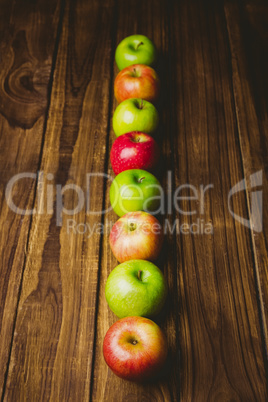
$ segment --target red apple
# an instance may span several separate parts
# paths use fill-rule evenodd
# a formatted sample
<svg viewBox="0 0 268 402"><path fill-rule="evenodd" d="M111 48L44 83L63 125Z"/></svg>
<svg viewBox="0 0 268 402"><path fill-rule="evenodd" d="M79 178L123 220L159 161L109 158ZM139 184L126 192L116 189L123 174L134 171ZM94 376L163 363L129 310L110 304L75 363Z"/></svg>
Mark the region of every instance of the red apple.
<svg viewBox="0 0 268 402"><path fill-rule="evenodd" d="M158 373L163 366L167 356L167 344L166 339L162 331L158 325L149 319L142 317L133 316L126 317L114 323L106 333L103 344L103 353L105 361L112 371L118 376L125 379L133 381L143 381L153 377Z"/></svg>
<svg viewBox="0 0 268 402"><path fill-rule="evenodd" d="M120 71L115 80L114 87L114 91L115 97L119 103L127 99L132 98L141 98L148 101L153 102L158 98L159 92L160 82L157 74L155 70L147 65L140 64L137 64L127 67Z"/></svg>
<svg viewBox="0 0 268 402"><path fill-rule="evenodd" d="M162 228L158 220L152 215L143 211L137 211L135 212L130 212L121 217L113 226L111 230L109 239L111 248L114 255L119 262L123 262L134 259L155 261L160 253L163 241L163 233Z"/></svg>
<svg viewBox="0 0 268 402"><path fill-rule="evenodd" d="M154 168L159 160L160 152L158 145L152 137L147 134L138 131L134 131L122 135L117 138L114 142L111 149L110 157L113 170L116 175L123 171L131 169L142 169L150 171Z"/></svg>

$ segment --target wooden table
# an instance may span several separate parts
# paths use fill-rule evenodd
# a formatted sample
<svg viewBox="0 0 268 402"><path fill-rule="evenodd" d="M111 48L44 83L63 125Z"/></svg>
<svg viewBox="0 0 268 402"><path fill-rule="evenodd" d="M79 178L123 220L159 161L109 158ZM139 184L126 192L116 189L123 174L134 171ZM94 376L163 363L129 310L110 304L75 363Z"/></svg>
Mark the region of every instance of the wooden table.
<svg viewBox="0 0 268 402"><path fill-rule="evenodd" d="M3 401L212 401L266 401L268 280L267 273L267 135L267 76L268 10L266 1L208 1L112 0L0 0L0 182L1 208L0 217L1 265L0 288L0 387ZM113 82L118 70L114 63L115 48L121 39L133 33L142 33L153 39L159 51L158 72L162 83L161 98L157 105L161 118L161 124L156 136L163 155L158 175L170 204L165 206L160 218L166 229L165 244L158 263L168 280L169 294L166 309L157 321L167 335L170 354L164 371L155 382L139 385L120 380L107 368L102 355L102 341L107 330L116 320L105 301L104 288L107 277L117 263L111 252L108 241L109 227L118 218L109 208L109 181L102 174L113 175L109 160L109 151L115 138L111 122L116 103L113 94ZM87 201L74 216L66 213L77 207L81 188ZM176 191L183 199L174 203L172 198ZM247 228L249 217L256 227ZM61 196L65 210L60 209ZM98 211L109 209L104 215Z"/></svg>

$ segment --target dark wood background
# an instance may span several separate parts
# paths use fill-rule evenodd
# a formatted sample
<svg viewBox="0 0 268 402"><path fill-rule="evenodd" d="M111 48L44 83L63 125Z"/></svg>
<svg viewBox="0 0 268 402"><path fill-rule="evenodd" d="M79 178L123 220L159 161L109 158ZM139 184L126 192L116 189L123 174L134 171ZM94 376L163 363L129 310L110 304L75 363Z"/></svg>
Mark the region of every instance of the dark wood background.
<svg viewBox="0 0 268 402"><path fill-rule="evenodd" d="M267 254L267 171L268 17L267 2L262 0L220 1L183 0L175 2L155 0L0 0L0 245L0 393L3 401L218 401L267 401L267 316L268 294ZM158 71L163 89L158 106L162 123L156 137L163 152L159 176L167 194L184 182L196 186L213 184L214 188L206 193L204 213L193 216L168 212L161 218L191 224L199 218L213 225L214 235L168 233L159 263L169 283L169 296L166 308L158 321L168 337L169 356L165 371L153 382L142 386L115 378L102 358L102 343L105 333L116 319L108 308L104 295L105 280L117 263L110 250L107 235L97 231L91 236L67 232L67 220L73 217L63 214L62 227L56 224L55 186L75 183L85 190L87 173L112 172L108 153L115 138L110 121L116 105L113 94L113 82L118 70L114 63L115 47L120 40L133 33L142 33L153 39L159 51ZM54 187L54 204L49 212L23 216L13 212L8 205L4 192L9 181L17 173L42 171L44 184ZM247 220L251 215L251 194L257 188L250 188L250 175L260 171L262 175L263 207L263 231L258 233L245 227L231 216L228 210L228 192L235 184L246 177L248 188L232 198L232 209ZM40 191L35 179L20 180L11 193L15 204L24 209L36 208ZM109 182L99 177L91 182L91 211L109 206ZM111 211L104 214L87 214L85 208L74 217L77 223L107 226L118 218ZM77 204L77 198L72 190L64 195L64 204L68 209ZM180 207L189 212L198 209L198 202L184 200ZM173 189L167 189L167 171L172 171Z"/></svg>

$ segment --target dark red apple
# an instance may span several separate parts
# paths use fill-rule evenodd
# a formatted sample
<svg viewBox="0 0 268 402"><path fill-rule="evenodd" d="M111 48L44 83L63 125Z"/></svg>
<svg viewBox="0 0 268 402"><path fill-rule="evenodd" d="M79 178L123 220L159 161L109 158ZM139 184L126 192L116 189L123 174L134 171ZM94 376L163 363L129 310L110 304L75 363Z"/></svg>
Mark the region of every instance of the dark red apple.
<svg viewBox="0 0 268 402"><path fill-rule="evenodd" d="M103 346L103 353L105 361L112 371L118 376L125 379L133 381L144 381L155 376L163 366L167 356L167 344L165 336L159 326L148 318L133 316L129 316L121 319L113 324L107 332L104 339Z"/></svg>
<svg viewBox="0 0 268 402"><path fill-rule="evenodd" d="M115 80L114 86L114 90L115 98L119 103L127 99L132 98L140 98L148 101L152 103L156 101L159 95L160 83L159 78L155 70L147 65L140 64L136 64L125 68L121 71L120 71Z"/></svg>
<svg viewBox="0 0 268 402"><path fill-rule="evenodd" d="M138 131L134 131L122 135L117 138L114 142L111 149L110 157L113 170L116 175L123 171L131 169L142 169L150 171L155 167L159 160L160 155L160 151L158 145L154 139L147 134Z"/></svg>

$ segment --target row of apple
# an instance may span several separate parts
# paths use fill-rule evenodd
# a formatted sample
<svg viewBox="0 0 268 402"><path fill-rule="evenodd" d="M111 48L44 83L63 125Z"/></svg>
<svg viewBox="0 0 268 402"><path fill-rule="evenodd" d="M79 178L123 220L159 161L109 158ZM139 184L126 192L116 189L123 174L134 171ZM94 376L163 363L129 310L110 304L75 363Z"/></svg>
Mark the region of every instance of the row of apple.
<svg viewBox="0 0 268 402"><path fill-rule="evenodd" d="M105 288L105 294L109 307L120 319L110 327L104 338L103 351L105 361L115 374L126 379L139 381L154 376L164 364L167 354L167 344L165 336L159 326L150 319L158 314L164 305L167 292L167 284L163 273L153 262L158 258L163 242L163 233L160 223L152 213L156 213L159 207L161 192L161 186L156 177L151 173L159 161L160 151L156 142L151 136L158 126L159 116L154 104L159 94L160 83L156 71L150 66L156 61L156 50L153 42L143 35L133 35L124 39L117 47L115 57L119 71L114 84L114 93L118 104L113 117L113 128L117 137L112 146L110 157L112 167L116 176L110 188L110 202L116 214L120 217L113 227L110 234L110 245L114 255L120 263L109 275Z"/></svg>

